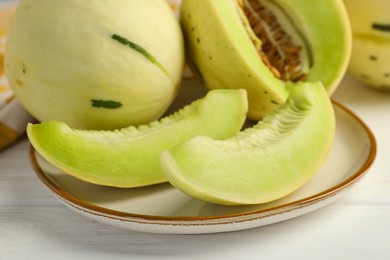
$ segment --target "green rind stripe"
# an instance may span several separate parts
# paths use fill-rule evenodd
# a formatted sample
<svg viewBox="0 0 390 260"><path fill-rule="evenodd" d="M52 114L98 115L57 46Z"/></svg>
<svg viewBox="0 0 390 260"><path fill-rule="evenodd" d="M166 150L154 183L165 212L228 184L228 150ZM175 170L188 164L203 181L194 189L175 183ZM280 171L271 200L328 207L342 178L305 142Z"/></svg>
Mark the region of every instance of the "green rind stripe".
<svg viewBox="0 0 390 260"><path fill-rule="evenodd" d="M113 39L121 43L122 44L127 46L131 48L141 54L146 58L157 66L164 72L164 74L168 75L168 74L167 70L163 67L161 63L159 63L157 59L147 51L147 50L140 46L119 35L115 34L114 34L110 37Z"/></svg>
<svg viewBox="0 0 390 260"><path fill-rule="evenodd" d="M386 32L390 32L390 24L385 24L373 23L372 26L373 29Z"/></svg>
<svg viewBox="0 0 390 260"><path fill-rule="evenodd" d="M112 109L116 109L122 107L122 103L120 102L109 100L102 100L92 99L91 101L91 105L94 107L101 108Z"/></svg>

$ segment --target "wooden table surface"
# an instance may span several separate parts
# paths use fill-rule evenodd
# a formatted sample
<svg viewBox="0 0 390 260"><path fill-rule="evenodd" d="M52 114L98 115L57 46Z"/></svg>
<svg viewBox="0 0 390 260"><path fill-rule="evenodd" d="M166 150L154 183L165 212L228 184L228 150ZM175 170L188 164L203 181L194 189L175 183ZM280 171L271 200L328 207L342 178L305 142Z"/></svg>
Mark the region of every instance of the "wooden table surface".
<svg viewBox="0 0 390 260"><path fill-rule="evenodd" d="M390 135L390 93L381 92L368 88L347 75L333 97L356 113L371 129L376 137L378 144L377 158L366 176L340 199L330 205L309 214L284 222L243 231L205 235L171 235L139 233L110 226L90 220L70 210L53 197L35 175L29 164L28 155L29 142L25 136L9 149L0 153L0 259L166 259L333 259L390 259ZM11 1L0 1L0 5Z"/></svg>

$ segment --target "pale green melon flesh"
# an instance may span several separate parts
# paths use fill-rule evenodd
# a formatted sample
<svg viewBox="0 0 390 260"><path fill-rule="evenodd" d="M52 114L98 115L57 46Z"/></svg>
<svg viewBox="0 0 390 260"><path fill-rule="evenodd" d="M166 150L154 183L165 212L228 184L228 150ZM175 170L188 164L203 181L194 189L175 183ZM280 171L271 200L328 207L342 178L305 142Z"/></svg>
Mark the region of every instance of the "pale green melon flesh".
<svg viewBox="0 0 390 260"><path fill-rule="evenodd" d="M307 81L321 81L330 95L336 90L346 71L350 58L352 47L352 35L349 18L343 1L335 0L320 0L307 2L306 0L268 0L275 2L294 18L297 25L305 36L311 48L313 63L309 71Z"/></svg>
<svg viewBox="0 0 390 260"><path fill-rule="evenodd" d="M269 114L285 101L288 95L285 86L288 82L277 79L267 66L261 61L253 42L253 35L243 17L236 0L184 0L181 12L181 23L186 40L187 54L194 71L201 75L207 88L240 88L244 85L248 92L249 104L248 118L257 120ZM271 5L276 5L275 9L281 9L280 13L288 14L299 34L304 37L310 57L307 81L321 81L330 95L334 92L346 70L351 52L351 35L348 18L342 2L338 0L330 0L312 1L308 3L304 0L291 1L287 0L263 0Z"/></svg>
<svg viewBox="0 0 390 260"><path fill-rule="evenodd" d="M204 98L197 100L175 113L158 121L137 128L130 127L115 131L101 131L79 130L73 129L64 123L54 121L37 124L28 124L27 133L31 143L38 153L51 163L71 175L85 181L97 184L120 187L136 187L165 182L166 179L159 165L160 153L196 135L204 135L219 139L224 139L232 136L240 130L246 118L247 106L247 97L245 89L238 90L221 90L208 92Z"/></svg>
<svg viewBox="0 0 390 260"><path fill-rule="evenodd" d="M332 145L335 131L335 119L332 104L324 87L319 83L301 83L291 88L291 93L286 103L254 126L243 131L229 139L220 141L207 137L195 137L169 150L163 152L160 159L163 170L171 184L186 193L194 197L211 202L222 204L255 204L268 202L286 196L303 185L316 173L327 157Z"/></svg>

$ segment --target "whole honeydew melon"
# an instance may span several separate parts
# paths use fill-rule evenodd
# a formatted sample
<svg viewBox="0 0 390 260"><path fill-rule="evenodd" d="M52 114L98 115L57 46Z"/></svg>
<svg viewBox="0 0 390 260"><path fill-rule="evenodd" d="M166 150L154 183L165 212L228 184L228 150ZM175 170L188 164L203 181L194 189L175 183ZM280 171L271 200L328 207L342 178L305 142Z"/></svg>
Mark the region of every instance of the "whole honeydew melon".
<svg viewBox="0 0 390 260"><path fill-rule="evenodd" d="M173 101L179 88L184 60L184 48L181 30L175 15L165 0L105 0L93 1L67 0L56 1L50 0L21 0L11 25L7 43L5 58L6 73L13 91L30 113L41 121L60 120L75 128L98 129L114 129L147 123L160 117Z"/></svg>

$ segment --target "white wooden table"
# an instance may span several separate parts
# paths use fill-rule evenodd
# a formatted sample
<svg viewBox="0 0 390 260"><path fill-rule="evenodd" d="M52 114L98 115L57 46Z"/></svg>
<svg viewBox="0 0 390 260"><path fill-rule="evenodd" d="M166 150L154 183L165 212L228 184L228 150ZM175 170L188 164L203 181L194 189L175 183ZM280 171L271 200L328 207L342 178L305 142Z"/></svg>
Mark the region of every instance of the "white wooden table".
<svg viewBox="0 0 390 260"><path fill-rule="evenodd" d="M364 120L374 133L378 143L377 158L368 175L343 197L330 205L314 212L288 221L268 226L242 231L208 235L168 235L141 233L124 230L92 221L70 210L54 198L40 182L31 168L28 159L28 141L25 137L10 148L0 154L0 259L170 259L344 259L390 259L390 135L390 93L379 92L363 86L348 75L333 97L351 109ZM0 1L0 5L11 1Z"/></svg>

